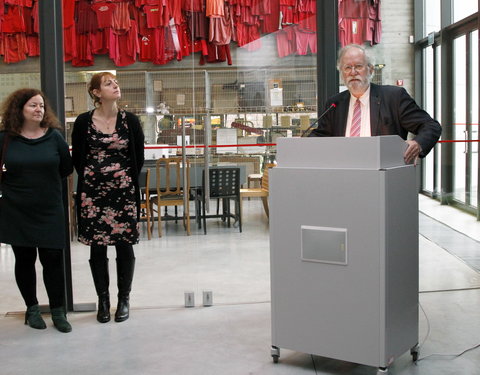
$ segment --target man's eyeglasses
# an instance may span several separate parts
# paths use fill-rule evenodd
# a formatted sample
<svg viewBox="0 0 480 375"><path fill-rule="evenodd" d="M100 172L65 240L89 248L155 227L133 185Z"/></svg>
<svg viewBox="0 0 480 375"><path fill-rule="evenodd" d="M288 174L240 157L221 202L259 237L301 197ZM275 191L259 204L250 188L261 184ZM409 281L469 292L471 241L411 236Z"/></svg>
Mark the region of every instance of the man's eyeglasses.
<svg viewBox="0 0 480 375"><path fill-rule="evenodd" d="M347 74L351 73L354 69L357 72L362 72L366 67L366 65L362 64L357 64L353 66L349 65L346 65L341 68L342 72L346 73Z"/></svg>

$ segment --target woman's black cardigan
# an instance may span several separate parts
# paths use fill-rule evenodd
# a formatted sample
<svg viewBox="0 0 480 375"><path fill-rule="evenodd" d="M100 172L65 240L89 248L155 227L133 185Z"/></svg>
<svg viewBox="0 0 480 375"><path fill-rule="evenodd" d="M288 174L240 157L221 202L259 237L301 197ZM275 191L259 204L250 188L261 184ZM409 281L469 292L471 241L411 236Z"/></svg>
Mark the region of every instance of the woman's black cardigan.
<svg viewBox="0 0 480 375"><path fill-rule="evenodd" d="M93 110L79 115L75 121L72 133L72 157L74 166L78 176L76 195L77 216L80 218L80 211L81 203L80 198L83 191L84 171L88 151L87 133L88 127L92 120ZM129 154L131 163L132 175L132 179L135 186L135 196L137 208L137 221L140 217L140 190L138 178L144 162L144 134L139 120L137 116L129 112L125 111L129 132ZM121 111L118 112L116 127L122 120ZM78 223L82 222L78 219Z"/></svg>

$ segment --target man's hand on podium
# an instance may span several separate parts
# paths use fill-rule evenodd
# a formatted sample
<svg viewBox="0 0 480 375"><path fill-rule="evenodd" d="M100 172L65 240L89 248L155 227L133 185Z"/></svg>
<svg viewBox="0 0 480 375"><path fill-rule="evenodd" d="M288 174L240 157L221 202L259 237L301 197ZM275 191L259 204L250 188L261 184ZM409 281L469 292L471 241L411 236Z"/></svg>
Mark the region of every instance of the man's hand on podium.
<svg viewBox="0 0 480 375"><path fill-rule="evenodd" d="M417 161L422 150L419 144L414 140L407 140L405 141L408 145L408 146L404 154L404 159L405 163L409 164L413 162L414 166L416 166L417 162Z"/></svg>

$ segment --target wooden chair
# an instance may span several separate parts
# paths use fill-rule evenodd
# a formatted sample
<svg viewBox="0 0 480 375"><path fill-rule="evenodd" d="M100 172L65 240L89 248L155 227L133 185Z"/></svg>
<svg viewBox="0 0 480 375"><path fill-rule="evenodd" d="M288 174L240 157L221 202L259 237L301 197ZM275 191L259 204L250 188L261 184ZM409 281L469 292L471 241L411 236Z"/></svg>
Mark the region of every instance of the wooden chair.
<svg viewBox="0 0 480 375"><path fill-rule="evenodd" d="M247 177L247 188L251 189L251 183L253 182L255 187L255 182L259 182L261 187L261 182L263 175L262 173L252 173L254 174L249 174ZM248 200L250 200L250 197L248 197Z"/></svg>
<svg viewBox="0 0 480 375"><path fill-rule="evenodd" d="M146 221L147 228L147 232L148 240L152 239L151 238L152 220L151 213L150 190L150 170L148 167L146 170L141 172L139 178L140 181L145 181L144 186L140 189L142 189L142 196L140 204L140 221Z"/></svg>
<svg viewBox="0 0 480 375"><path fill-rule="evenodd" d="M162 235L162 219L161 208L171 206L183 206L183 223L188 236L190 233L189 198L190 183L189 168L189 164L188 159L186 165L186 181L182 185L182 174L183 168L181 168L182 160L181 156L171 158L161 158L156 161L156 188L157 196L150 199L152 212L157 212L158 222L158 233L160 238ZM186 193L187 205L184 205L184 195ZM156 211L154 208L155 204L157 207Z"/></svg>
<svg viewBox="0 0 480 375"><path fill-rule="evenodd" d="M266 215L269 217L268 197L269 195L269 170L275 166L272 162L265 165L261 181L261 188L252 188L240 189L241 202L244 199L242 198L259 197L263 200L262 201Z"/></svg>

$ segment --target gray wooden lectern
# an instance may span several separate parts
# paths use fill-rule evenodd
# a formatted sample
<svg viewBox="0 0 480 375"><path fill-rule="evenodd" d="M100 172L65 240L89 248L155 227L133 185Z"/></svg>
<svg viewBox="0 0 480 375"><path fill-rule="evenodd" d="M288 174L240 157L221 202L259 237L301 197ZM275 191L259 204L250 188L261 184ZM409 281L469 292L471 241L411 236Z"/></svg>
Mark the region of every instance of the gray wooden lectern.
<svg viewBox="0 0 480 375"><path fill-rule="evenodd" d="M388 373L388 367L395 359L410 349L415 361L418 356L418 205L415 168L404 163L403 158L406 143L398 136L362 138L279 138L277 146L277 166L270 171L270 232L271 254L272 336L272 357L277 363L282 348L378 367L378 373Z"/></svg>

